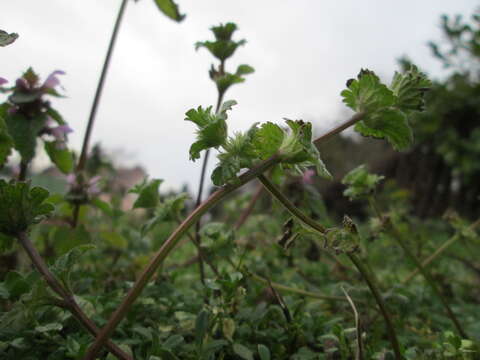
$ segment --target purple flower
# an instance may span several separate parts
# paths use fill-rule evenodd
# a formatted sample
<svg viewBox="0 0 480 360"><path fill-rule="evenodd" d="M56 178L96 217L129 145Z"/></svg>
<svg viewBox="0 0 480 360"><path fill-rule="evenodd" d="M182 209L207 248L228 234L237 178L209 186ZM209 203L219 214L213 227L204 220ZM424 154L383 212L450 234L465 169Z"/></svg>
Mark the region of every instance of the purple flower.
<svg viewBox="0 0 480 360"><path fill-rule="evenodd" d="M52 89L59 85L60 83L59 79L58 79L57 75L65 75L65 72L60 70L56 70L49 75L43 84L41 88L44 89Z"/></svg>
<svg viewBox="0 0 480 360"><path fill-rule="evenodd" d="M23 78L18 78L16 81L16 88L23 91L26 91L30 89L30 85L27 80L26 80Z"/></svg>
<svg viewBox="0 0 480 360"><path fill-rule="evenodd" d="M90 179L89 178L87 191L89 194L90 195L98 195L101 191L99 186L99 182L101 178L100 176L96 176Z"/></svg>
<svg viewBox="0 0 480 360"><path fill-rule="evenodd" d="M90 196L94 196L100 194L101 190L99 186L99 182L102 178L99 176L95 176L91 178L87 181L82 184L82 180L79 181L77 175L72 173L68 175L66 179L68 183L72 189L77 189L77 191L86 192L86 194ZM81 179L85 179L81 176L80 177Z"/></svg>
<svg viewBox="0 0 480 360"><path fill-rule="evenodd" d="M315 171L312 169L307 169L304 173L302 177L301 182L304 184L313 184L314 182Z"/></svg>
<svg viewBox="0 0 480 360"><path fill-rule="evenodd" d="M70 133L74 131L67 125L62 125L55 127L47 129L50 131L50 132L52 136L54 136L57 141L64 141L66 140L66 136L69 132Z"/></svg>
<svg viewBox="0 0 480 360"><path fill-rule="evenodd" d="M7 83L9 81L5 79L1 77L0 77L0 86L1 86Z"/></svg>

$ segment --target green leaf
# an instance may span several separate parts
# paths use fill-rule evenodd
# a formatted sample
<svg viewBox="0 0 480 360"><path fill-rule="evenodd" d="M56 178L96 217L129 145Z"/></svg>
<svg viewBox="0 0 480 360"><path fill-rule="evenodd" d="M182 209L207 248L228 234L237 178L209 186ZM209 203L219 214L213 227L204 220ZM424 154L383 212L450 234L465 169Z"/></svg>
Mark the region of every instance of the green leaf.
<svg viewBox="0 0 480 360"><path fill-rule="evenodd" d="M97 197L93 199L90 202L91 205L97 208L104 214L107 216L112 217L114 216L114 211L108 202L105 202Z"/></svg>
<svg viewBox="0 0 480 360"><path fill-rule="evenodd" d="M44 92L39 89L35 90L31 90L26 92L21 89L17 89L13 92L14 93L8 97L9 101L15 104L20 104L18 105L30 103L40 99L44 93Z"/></svg>
<svg viewBox="0 0 480 360"><path fill-rule="evenodd" d="M70 280L70 276L74 266L77 262L83 255L87 251L96 247L88 243L87 245L81 245L74 248L65 254L59 257L51 267L51 270L58 278L67 289L71 289Z"/></svg>
<svg viewBox="0 0 480 360"><path fill-rule="evenodd" d="M352 200L366 197L373 193L377 185L380 181L384 179L384 176L374 175L376 174L370 174L366 169L365 165L360 165L346 174L342 181L343 184L347 185L347 189L345 190L343 194L348 197Z"/></svg>
<svg viewBox="0 0 480 360"><path fill-rule="evenodd" d="M101 238L108 244L114 248L119 249L126 249L128 246L128 242L122 235L117 232L113 231L102 231L100 234Z"/></svg>
<svg viewBox="0 0 480 360"><path fill-rule="evenodd" d="M392 108L390 108L375 112L364 120L357 123L354 129L364 136L378 138L386 138L392 145L395 150L404 150L411 146L413 142L413 133L408 123L406 115L400 111Z"/></svg>
<svg viewBox="0 0 480 360"><path fill-rule="evenodd" d="M49 192L43 188L37 187L30 189L30 182L16 182L12 181L9 183L0 179L0 232L8 236L15 236L20 232L26 231L32 225L41 221L55 209L52 204L43 202L49 197Z"/></svg>
<svg viewBox="0 0 480 360"><path fill-rule="evenodd" d="M233 341L233 336L235 332L236 327L235 322L232 318L224 318L222 322L222 331L225 337L226 338L231 341Z"/></svg>
<svg viewBox="0 0 480 360"><path fill-rule="evenodd" d="M170 0L154 0L159 9L168 17L175 21L179 22L183 20L186 16L184 14L180 14L178 7L178 6L174 1Z"/></svg>
<svg viewBox="0 0 480 360"><path fill-rule="evenodd" d="M47 115L56 122L57 122L58 125L65 125L67 124L59 112L51 107L49 107L46 112Z"/></svg>
<svg viewBox="0 0 480 360"><path fill-rule="evenodd" d="M207 49L210 53L220 61L224 61L228 58L232 56L238 46L243 45L243 43L238 44L232 41L206 41L202 42L198 42L195 44L196 50L203 47Z"/></svg>
<svg viewBox="0 0 480 360"><path fill-rule="evenodd" d="M217 148L225 143L227 136L227 125L226 121L227 117L227 110L230 110L232 106L236 104L236 102L232 100L224 103L217 114L212 114L212 106L205 109L201 107L187 111L185 121L191 121L197 125L197 140L190 148L190 159L194 161L200 157L200 151L212 148Z"/></svg>
<svg viewBox="0 0 480 360"><path fill-rule="evenodd" d="M1 232L0 233L0 254L1 254L11 249L12 246L15 240L12 236L7 235Z"/></svg>
<svg viewBox="0 0 480 360"><path fill-rule="evenodd" d="M13 300L18 299L21 295L30 291L30 285L23 276L19 273L15 271L10 271L5 275L4 283L5 287L9 294L9 299Z"/></svg>
<svg viewBox="0 0 480 360"><path fill-rule="evenodd" d="M154 179L149 182L146 177L142 183L137 185L128 192L131 193L135 193L139 195L133 206L134 209L139 208L152 208L156 207L159 203L160 199L159 194L159 187L164 180L158 179Z"/></svg>
<svg viewBox="0 0 480 360"><path fill-rule="evenodd" d="M248 65L244 64L237 66L237 68L236 75L240 75L239 76L250 74L254 72L255 71L254 68Z"/></svg>
<svg viewBox="0 0 480 360"><path fill-rule="evenodd" d="M261 126L256 133L254 139L254 144L256 153L259 158L263 160L267 159L275 154L279 149L283 141L284 137L284 131L278 125L268 122L261 125Z"/></svg>
<svg viewBox="0 0 480 360"><path fill-rule="evenodd" d="M2 30L0 30L0 47L4 47L13 43L19 36L17 33L7 33L6 31Z"/></svg>
<svg viewBox="0 0 480 360"><path fill-rule="evenodd" d="M5 122L1 114L1 108L0 111L0 168L6 163L7 159L11 153L11 151L14 145L13 140L8 132L6 123Z"/></svg>
<svg viewBox="0 0 480 360"><path fill-rule="evenodd" d="M284 163L289 164L300 174L307 170L308 167L315 166L318 175L331 180L332 177L320 157L320 153L312 141L312 130L311 123L306 123L301 120L292 121L292 120L286 119L287 124L291 129L290 133L286 134L279 149L281 155Z"/></svg>
<svg viewBox="0 0 480 360"><path fill-rule="evenodd" d="M430 88L431 83L424 73L419 72L417 66L411 65L410 69L403 74L396 72L393 78L391 86L390 86L396 98L395 106L403 111L423 111L425 106L424 95L426 91Z"/></svg>
<svg viewBox="0 0 480 360"><path fill-rule="evenodd" d="M233 346L233 351L240 357L245 360L254 360L253 354L251 350L250 350L246 347L245 346L238 343L234 343Z"/></svg>
<svg viewBox="0 0 480 360"><path fill-rule="evenodd" d="M85 226L82 224L75 228L65 227L59 226L55 228L53 237L53 241L57 254L61 256L62 255L67 253L77 246L89 244L92 242L92 239L89 231L86 230Z"/></svg>
<svg viewBox="0 0 480 360"><path fill-rule="evenodd" d="M211 29L214 34L216 41L211 41L197 42L195 46L197 50L201 47L205 47L210 53L222 62L224 62L227 58L231 57L238 47L243 45L247 42L245 40L235 41L232 40L232 36L233 32L237 30L237 26L233 23L228 23L212 27Z"/></svg>
<svg viewBox="0 0 480 360"><path fill-rule="evenodd" d="M46 118L43 114L33 118L28 118L17 111L15 114L6 116L5 119L8 130L8 132L13 140L15 149L19 151L23 162L27 163L31 161L35 155L35 150L37 141L36 139L40 130L43 128Z"/></svg>
<svg viewBox="0 0 480 360"><path fill-rule="evenodd" d="M217 26L213 26L211 29L212 33L213 32L216 39L217 40L230 41L233 33L235 31L238 29L236 24L230 22L225 24L221 24Z"/></svg>
<svg viewBox="0 0 480 360"><path fill-rule="evenodd" d="M203 343L204 339L207 334L209 326L209 314L207 310L204 309L203 308L197 316L195 324L195 333L196 341L197 345L201 345Z"/></svg>
<svg viewBox="0 0 480 360"><path fill-rule="evenodd" d="M213 79L216 83L218 92L222 94L226 92L229 88L231 86L235 84L244 82L245 80L244 78L236 74L226 73L222 75L214 76Z"/></svg>
<svg viewBox="0 0 480 360"><path fill-rule="evenodd" d="M261 360L270 360L271 358L270 350L264 345L263 344L259 344L258 347L258 352L260 359Z"/></svg>
<svg viewBox="0 0 480 360"><path fill-rule="evenodd" d="M44 144L45 149L48 155L51 160L57 167L62 173L67 174L72 173L74 165L74 161L73 154L66 148L64 148L65 144L63 142L55 141L45 141Z"/></svg>
<svg viewBox="0 0 480 360"><path fill-rule="evenodd" d="M253 166L253 161L257 158L255 152L253 145L253 140L258 129L257 128L255 123L246 133L236 133L234 137L230 137L224 145L222 150L218 156L219 162L212 174L211 178L214 185L219 186L236 179L239 171L244 168L249 168Z"/></svg>
<svg viewBox="0 0 480 360"><path fill-rule="evenodd" d="M362 111L371 112L393 105L395 101L395 97L392 91L383 84L375 73L366 69L362 69L356 79L352 79L347 82L347 90L342 91L343 100L351 109L359 112Z"/></svg>
<svg viewBox="0 0 480 360"><path fill-rule="evenodd" d="M403 150L409 147L413 141L413 135L409 125L407 116L410 112L423 110L424 106L423 95L431 84L424 74L419 71L413 64L405 74L395 73L390 89L385 86L374 73L368 70L361 70L357 80L353 79L347 82L348 89L342 92L343 100L352 110L365 112L364 119L355 125L355 130L366 136L387 139L396 150Z"/></svg>
<svg viewBox="0 0 480 360"><path fill-rule="evenodd" d="M181 212L185 206L185 202L189 197L188 193L181 193L170 197L166 199L161 203L156 208L154 217L148 221L141 227L141 232L142 238L149 232L157 225L169 221L177 221L180 217Z"/></svg>

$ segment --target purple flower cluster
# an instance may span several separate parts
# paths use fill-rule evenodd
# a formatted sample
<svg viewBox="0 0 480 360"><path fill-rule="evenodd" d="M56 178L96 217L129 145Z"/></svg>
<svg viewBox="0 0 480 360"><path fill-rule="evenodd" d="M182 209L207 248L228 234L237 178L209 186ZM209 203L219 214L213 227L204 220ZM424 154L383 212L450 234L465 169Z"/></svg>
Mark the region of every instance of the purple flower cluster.
<svg viewBox="0 0 480 360"><path fill-rule="evenodd" d="M82 174L76 174L72 173L67 176L67 181L70 186L72 193L85 194L90 197L95 196L101 193L101 190L99 184L101 177L99 176L95 176L87 180Z"/></svg>
<svg viewBox="0 0 480 360"><path fill-rule="evenodd" d="M55 88L61 84L57 75L64 75L65 71L57 70L51 73L41 85L39 83L39 77L30 69L24 73L22 77L17 79L15 83L15 86L9 89L12 93L9 98L10 106L8 113L13 114L19 111L31 116L35 115L36 113L45 111L49 106L49 102L41 98L45 95L60 96L57 92ZM0 86L2 81L0 80Z"/></svg>

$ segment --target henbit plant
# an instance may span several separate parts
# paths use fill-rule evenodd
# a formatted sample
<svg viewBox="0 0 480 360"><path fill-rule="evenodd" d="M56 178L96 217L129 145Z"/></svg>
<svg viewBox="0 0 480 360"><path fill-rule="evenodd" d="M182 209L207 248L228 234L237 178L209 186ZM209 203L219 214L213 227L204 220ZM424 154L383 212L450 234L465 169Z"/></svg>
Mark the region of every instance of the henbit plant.
<svg viewBox="0 0 480 360"><path fill-rule="evenodd" d="M49 299L49 303L68 309L87 330L94 336L98 335L99 330L93 322L86 315L76 301L66 282L62 284L50 270L28 237L28 232L32 225L37 224L50 215L54 209L53 205L45 201L49 196L49 192L43 188L37 187L30 188L29 182L17 182L13 180L9 183L0 179L0 234L1 248L10 247L16 239L24 249L37 270L43 277L48 285L60 298L53 297ZM114 355L121 359L127 360L132 358L122 350L109 341L107 346Z"/></svg>
<svg viewBox="0 0 480 360"><path fill-rule="evenodd" d="M221 147L218 164L212 175L213 183L221 187L191 213L170 236L155 255L150 262L87 352L83 360L92 360L126 314L158 268L187 232L199 219L202 215L236 189L257 177L265 184L267 183L262 173L275 166L283 171L292 171L301 174L310 166L314 166L318 174L328 178L330 174L320 158L316 145L352 125L363 135L387 139L397 149L405 149L412 141L412 133L408 123L408 116L414 111L423 110L423 96L429 83L425 76L418 71L414 66L404 74L396 73L389 89L372 71L362 70L356 79L348 80L347 85L348 89L341 92L346 104L358 113L351 119L312 142L311 124L300 121L286 120L289 130L269 122L261 125L254 124L247 132L228 137L227 124L227 112L236 103L232 101L225 102L216 114L212 114L211 108L204 109L201 107L187 111L187 118L198 126L197 141L190 149L190 157L195 158L200 150ZM339 242L364 277L380 307L388 327L393 350L397 359L402 359L401 352L390 317L375 282L368 271L352 252L358 246L351 243L353 228L348 222L344 228L326 233L326 229L289 205L289 209L302 222L307 224L320 234L325 234L326 241L330 246ZM287 207L286 198L277 193L277 198ZM238 177L238 173L245 168L249 170Z"/></svg>
<svg viewBox="0 0 480 360"><path fill-rule="evenodd" d="M234 32L238 29L236 24L231 22L210 28L215 37L215 41L208 41L198 42L194 45L196 49L205 48L221 63L215 67L212 63L209 73L210 79L216 84L217 92L217 100L215 108L215 112L210 118L209 123L203 124L197 122L199 118L193 109L188 112L186 120L192 121L198 125L200 135L198 141L193 144L190 149L190 159L194 161L200 158L200 152L206 149L203 161L201 171L195 206L198 207L202 200L207 165L211 147L216 148L222 144L217 144L213 138L216 134L210 132L226 132L225 118L215 118L220 111L221 114L221 107L225 93L232 85L246 81L244 76L253 73L254 69L250 66L245 64L239 65L235 73L229 73L226 69L226 61L233 56L239 46L243 46L246 42L245 40L235 41L232 38ZM201 224L201 219L195 224L195 241L198 246L201 246L199 233ZM203 260L199 249L199 261L200 279L204 284L204 277ZM200 108L196 111L204 111L210 113L213 108L210 107L205 110Z"/></svg>
<svg viewBox="0 0 480 360"><path fill-rule="evenodd" d="M18 182L7 183L0 179L0 218L0 248L4 249L13 245L13 239L17 239L28 255L36 269L43 277L48 285L61 299L51 299L52 304L68 309L87 330L94 336L98 334L98 328L86 315L76 301L67 283L61 283L49 269L28 237L28 231L32 224L38 223L53 210L53 205L43 202L49 195L47 190L37 187L31 188L26 180L28 167L35 156L37 137L44 141L45 150L51 160L62 173L67 174L71 173L74 167L73 153L66 148L67 134L72 131L60 114L51 106L50 102L44 99L46 95L62 97L55 89L60 83L57 75L64 75L63 71L53 71L41 86L38 75L30 68L16 82L14 87L0 89L3 93L11 93L7 102L0 107L0 169L5 164L13 147L19 152L21 157ZM118 15L90 114L79 162L70 182L72 186L69 198L74 206L72 224L74 228L77 222L80 205L89 202L94 179L87 180L82 172L86 164L88 147L97 109L116 38L125 9L127 0L123 0ZM183 21L184 15L179 14L177 5L172 0L154 0L163 13L175 21ZM127 360L133 358L110 341L106 345L117 358ZM9 34L0 29L0 46L5 46L14 42L19 36L14 33ZM7 83L6 79L0 78L0 87Z"/></svg>
<svg viewBox="0 0 480 360"><path fill-rule="evenodd" d="M73 153L66 148L67 134L72 130L61 116L51 105L46 96L62 97L56 90L60 83L58 76L63 75L63 71L53 71L44 82L40 84L40 77L30 68L16 81L15 86L3 89L3 93L10 93L7 102L0 106L0 128L2 132L2 142L0 146L0 167L6 163L12 149L18 150L21 158L18 180L22 181L26 180L28 168L36 153L37 138L43 139L45 150L51 160L62 173L69 173L73 167Z"/></svg>
<svg viewBox="0 0 480 360"><path fill-rule="evenodd" d="M382 225L382 229L391 235L396 242L402 249L409 260L415 265L417 269L423 276L434 293L440 300L448 316L451 320L462 338L468 339L467 335L459 321L430 273L417 258L405 242L402 235L395 225L388 216L383 215L379 208L373 193L378 183L384 177L369 173L364 166L359 166L346 175L343 181L348 187L344 194L351 199L361 199L368 200L375 214Z"/></svg>
<svg viewBox="0 0 480 360"><path fill-rule="evenodd" d="M428 80L413 67L404 74L396 74L389 88L382 84L377 76L370 71L362 70L357 79L348 81L348 88L342 94L346 103L357 112L350 120L312 142L311 124L287 119L287 130L273 123L255 124L249 131L228 137L227 114L235 102L225 102L216 113L201 107L189 111L186 117L198 126L198 141L190 149L195 157L199 151L216 147L220 149L219 162L211 177L221 188L190 214L162 245L104 329L100 332L82 310L83 306L74 294L69 278L73 263L89 246L79 246L59 257L53 266L48 267L30 241L28 233L51 212L53 199L41 188L31 188L27 182L0 182L0 245L10 246L16 240L26 251L34 265L54 294L49 293L44 286L40 292L46 293L45 303L68 309L93 335L98 334L94 347L100 348L131 307L157 269L180 243L182 236L187 235L196 246L200 255L211 268L218 280L206 279L204 290L214 292L208 301L217 302L215 292L221 292L227 299L223 305L227 315L213 313L206 303L195 320L194 342L177 354L167 345L176 336L184 341L182 336L177 334L163 344L151 334L152 347L157 349L139 355L145 344L138 345L134 356L149 359L186 357L185 351L194 351L197 358L211 359L219 347L229 347L220 356L236 356L246 360L258 355L263 360L276 356L293 355L292 359L311 359L312 351L297 350L301 323L295 323L294 312L289 310L287 303L274 289L329 301L336 300L348 301L349 296L339 298L272 283L268 275L261 277L243 265L246 250L236 265L232 262L234 273L227 275L212 262L206 249L197 245L189 230L200 217L245 183L256 178L291 212L294 218L287 221L288 245L302 238L321 240L326 250L345 254L352 261L364 278L385 320L395 358L415 359L416 349L401 349L393 323L386 305L386 296L391 297L393 292L381 293L376 278L377 272L367 268L364 263L371 254L363 249L367 245L363 238L359 238L354 223L347 218L341 227L327 227L301 210L263 173L273 169L276 173L296 173L307 179L311 176L313 166L318 174L328 178L329 173L320 158L315 146L353 125L364 135L385 138L397 149L404 149L412 142L412 133L407 122L410 112L422 109L422 96L428 86ZM242 276L266 283L275 296L275 301L286 320L285 330L289 337L284 350L266 346L257 342L255 332L250 343L254 343L259 355L233 338L236 324L226 308L237 308L236 290L246 290L241 286ZM143 208L153 216L141 227L139 234L143 237L165 222L175 222L180 219L185 199L185 194L164 198L159 195L160 180L153 180L136 186L131 192L139 194L133 208ZM474 344L447 332L442 337L443 343L433 344L430 349L443 356L471 356ZM358 315L353 305L355 316L356 348L349 350L341 328L334 331L338 338L340 355L345 359L349 356L370 356L373 350L367 345L362 349L362 336L358 322ZM348 196L370 196L379 178L357 171L349 177L352 183ZM19 292L10 282L17 274L10 275L5 283L0 283L0 298ZM90 196L89 201L115 220L115 209ZM217 241L215 224L209 224L200 231L203 238ZM7 134L0 141L0 145L8 144L8 153L15 142L6 127L0 127L0 134ZM77 341L68 356L76 358L84 355L87 344L84 340L81 346ZM109 350L119 358L127 359L132 357L108 341ZM247 218L260 191L257 192L237 223L238 228ZM469 227L461 226L458 230L462 237L471 237L475 223ZM119 233L110 232L110 241L118 243L126 242ZM218 325L228 341L220 339L207 342L207 338L218 335ZM85 185L84 193L95 188L92 178ZM53 132L40 137L47 142L55 138ZM137 321L138 310L133 312L128 326ZM148 333L145 328L141 329L134 326L134 331ZM320 352L326 353L330 350L324 344ZM10 346L0 340L0 349ZM112 220L112 227L118 226L118 221ZM233 237L229 236L221 241L232 241ZM105 312L117 305L114 301ZM353 187L355 181L364 183ZM354 297L353 302L364 303ZM35 287L46 285L41 281ZM388 352L376 356L388 356ZM74 178L71 182L79 186ZM162 304L161 313L166 311ZM61 138L65 142L65 132ZM238 176L246 168L245 174ZM9 348L18 346L17 342Z"/></svg>

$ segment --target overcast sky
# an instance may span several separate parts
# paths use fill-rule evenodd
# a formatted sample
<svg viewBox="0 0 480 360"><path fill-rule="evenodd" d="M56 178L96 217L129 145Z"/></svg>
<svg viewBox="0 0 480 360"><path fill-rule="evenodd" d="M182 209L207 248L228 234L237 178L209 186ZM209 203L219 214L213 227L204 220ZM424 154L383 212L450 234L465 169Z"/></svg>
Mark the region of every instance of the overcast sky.
<svg viewBox="0 0 480 360"><path fill-rule="evenodd" d="M479 4L473 0L423 0L419 1L355 0L331 1L311 0L178 0L182 12L188 15L180 25L162 15L151 0L129 1L109 72L93 135L93 142L99 141L124 164L141 164L152 177L164 178L164 188L177 187L186 182L196 187L202 161L189 162L188 149L194 138L194 125L184 120L184 113L193 106L214 104L217 96L215 86L208 77L208 70L213 59L206 50L194 51L194 42L214 38L209 28L222 22L236 22L239 28L235 35L236 39L247 38L247 44L238 50L226 67L232 71L241 63L252 65L256 70L244 83L231 88L225 98L238 101L229 119L230 131L247 129L254 122L271 121L281 123L283 117L313 121L317 134L348 115L339 95L347 79L355 76L361 67L368 67L389 81L397 67L396 60L405 54L433 77L443 76L441 66L431 55L427 45L428 40L441 40L440 14L463 14L468 17ZM0 29L19 33L20 37L13 45L1 49L0 76L12 81L31 65L44 79L52 70L61 69L67 73L61 80L67 98L53 101L75 131L70 138L72 146L79 150L94 93L120 0L0 0ZM332 172L335 164L328 164Z"/></svg>

